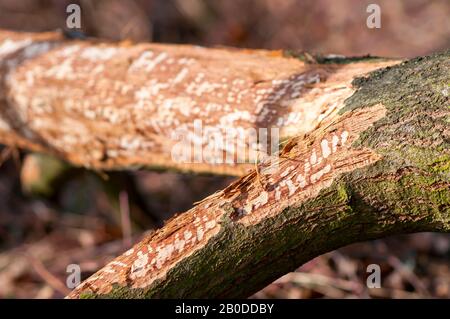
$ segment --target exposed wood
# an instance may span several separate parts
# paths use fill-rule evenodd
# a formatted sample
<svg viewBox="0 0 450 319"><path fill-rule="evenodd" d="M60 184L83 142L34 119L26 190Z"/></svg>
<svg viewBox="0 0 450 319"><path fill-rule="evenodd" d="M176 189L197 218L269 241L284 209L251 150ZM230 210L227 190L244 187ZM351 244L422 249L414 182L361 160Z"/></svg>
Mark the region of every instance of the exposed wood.
<svg viewBox="0 0 450 319"><path fill-rule="evenodd" d="M148 44L71 42L57 40L54 47L39 55L26 54L27 47L0 58L4 69L1 142L51 152L77 164L99 169L129 167L136 165L169 167L190 170L237 174L250 170L230 186L198 203L194 208L173 218L162 228L110 263L74 290L68 298L103 297L245 297L318 255L353 242L418 231L450 231L450 117L448 98L450 78L450 52L403 62L389 60L333 61L346 63L307 64L282 52L248 51ZM284 144L282 152L257 164L236 165L195 163L181 164L172 160L171 152L176 142L172 137L177 128L184 127L190 132L195 119L200 119L210 127L222 131L236 127L253 128L279 127ZM243 150L226 151L239 155ZM202 147L207 150L207 140Z"/></svg>
<svg viewBox="0 0 450 319"><path fill-rule="evenodd" d="M0 112L0 141L35 150L50 152L78 165L99 169L131 168L138 166L172 168L194 171L241 175L253 167L258 155L249 138L249 130L280 128L280 141L309 131L337 111L339 105L353 93L351 79L378 68L394 64L399 61L364 59L360 62L345 64L308 64L281 51L218 49L174 45L88 42L62 40L58 34L27 34L0 32ZM202 157L187 161L173 160L172 154L187 147L201 149ZM210 145L215 133L224 138L229 134L242 134L246 138L232 140L213 150ZM200 134L193 122L201 123ZM219 158L223 163L210 164Z"/></svg>

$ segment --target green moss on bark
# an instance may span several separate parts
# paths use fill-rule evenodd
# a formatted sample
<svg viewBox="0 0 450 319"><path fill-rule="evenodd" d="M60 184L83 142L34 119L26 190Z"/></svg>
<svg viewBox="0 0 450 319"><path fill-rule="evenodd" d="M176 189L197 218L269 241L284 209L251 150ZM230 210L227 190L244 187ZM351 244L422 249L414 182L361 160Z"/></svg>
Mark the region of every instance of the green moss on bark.
<svg viewBox="0 0 450 319"><path fill-rule="evenodd" d="M384 161L389 163L393 168L398 169L409 166L418 167L427 171L432 167L431 171L437 173L449 180L449 168L448 159L450 155L450 127L446 119L449 115L449 101L446 89L450 80L450 51L426 57L421 57L390 67L372 72L368 77L354 79L353 84L359 89L346 102L346 106L340 113L344 113L359 108L369 107L381 103L387 108L387 115L363 133L355 143L354 147L368 147L375 150L385 157Z"/></svg>

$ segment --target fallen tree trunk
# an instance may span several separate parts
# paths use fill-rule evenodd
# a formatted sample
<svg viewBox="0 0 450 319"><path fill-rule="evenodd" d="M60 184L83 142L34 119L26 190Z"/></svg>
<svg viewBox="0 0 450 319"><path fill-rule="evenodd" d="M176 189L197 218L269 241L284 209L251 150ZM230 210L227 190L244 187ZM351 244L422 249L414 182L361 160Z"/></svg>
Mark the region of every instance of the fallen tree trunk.
<svg viewBox="0 0 450 319"><path fill-rule="evenodd" d="M354 91L350 84L353 78L381 67L395 64L400 61L380 59L363 59L352 64L337 58L335 63L306 63L281 51L210 49L198 47L153 44L105 43L86 41L66 41L58 33L41 34L4 32L0 33L0 141L38 151L50 152L75 164L96 169L114 169L140 167L165 168L241 176L253 167L260 153L257 148L276 149L269 140L264 144L258 133L262 129L279 128L279 141L284 141L293 136L306 133L337 112L338 108ZM186 160L177 158L176 150L190 154ZM216 139L215 147L211 149L211 139Z"/></svg>
<svg viewBox="0 0 450 319"><path fill-rule="evenodd" d="M109 297L141 298L168 297L246 297L272 281L318 255L350 243L404 233L424 231L450 232L450 113L448 103L450 72L450 52L400 63L396 61L336 61L344 64L307 64L294 58L263 51L249 52L146 44L126 46L116 58L113 53L91 65L109 66L98 81L111 90L115 87L112 78L128 77L129 68L149 49L153 58L138 67L148 69L140 75L139 85L152 88L165 87L172 93L164 92L159 97L148 93L143 94L150 104L129 100L112 92L103 97L113 96L117 105L131 113L153 105L152 112L111 124L100 116L88 121L89 115L63 112L64 97L56 97L55 88L70 97L85 97L90 101L103 101L101 87L83 86L91 76L65 87L64 83L83 76L76 72L71 76L57 68L44 79L37 72L27 76L27 68L45 65L41 71L64 64L69 55L51 58L58 52L77 52L77 57L71 57L71 71L88 61L80 60L87 50L90 57L106 54L101 44L60 44L58 48L9 70L5 85L7 92L2 110L23 110L34 115L21 122L35 127L28 136L9 122L0 137L2 141L56 153L72 162L98 168L127 167L138 163L147 166L160 165L154 154L165 160L164 166L182 168L163 149L151 144L109 157L108 150L122 150L114 142L112 129L126 127L136 136L168 142L167 131L145 135L147 119L166 108L164 101L179 97L192 109L189 85L195 78L189 79L181 89L176 89L178 84L161 65L161 59L194 59L187 71L177 69L176 80L195 70L195 77L202 71L205 77L216 76L220 79L226 75L234 78L224 89L227 93L219 98L209 84L205 84L195 103L225 98L244 79L246 93L231 104L243 112L265 114L259 118L243 116L237 123L221 121L231 109L200 105L198 115L185 115L188 122L199 115L213 127L221 124L263 127L281 124L281 135L288 139L281 152L264 161L227 188L201 201L191 210L173 218L162 228L110 263L75 289L68 298ZM208 165L199 170L240 174L242 165ZM91 123L90 129L77 139L70 139L70 148L54 141L75 133L85 123ZM258 96L251 90L261 84L268 85L260 95L269 93L273 98L259 106L260 100L246 99L247 95ZM102 156L95 156L80 152L87 145L96 150L94 140L102 140ZM49 98L40 104L31 102L35 96L44 97L43 91L49 93ZM304 115L287 121L284 116L293 110ZM90 106L95 114L104 112L106 105ZM60 121L78 125L61 127L53 118L55 114ZM359 77L367 72L389 65L364 77ZM36 118L42 117L43 124L36 126ZM76 48L71 45L82 47L90 45L92 50ZM188 169L197 170L194 162ZM185 119L177 112L175 118ZM27 90L18 88L27 84ZM173 122L165 128L178 125Z"/></svg>

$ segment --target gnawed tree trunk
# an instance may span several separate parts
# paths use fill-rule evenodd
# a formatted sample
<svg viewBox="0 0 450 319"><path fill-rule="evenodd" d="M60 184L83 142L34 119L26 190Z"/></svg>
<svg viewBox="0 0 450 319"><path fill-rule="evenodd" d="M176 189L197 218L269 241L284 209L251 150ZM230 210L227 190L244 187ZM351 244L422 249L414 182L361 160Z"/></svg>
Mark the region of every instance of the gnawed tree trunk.
<svg viewBox="0 0 450 319"><path fill-rule="evenodd" d="M253 167L258 155L253 150L248 139L234 139L229 143L215 143L223 154L221 160L227 164L208 164L219 156L209 146L216 133L225 138L230 132L237 135L250 130L278 127L281 142L295 135L306 133L336 112L345 99L353 93L351 82L353 78L379 68L400 62L377 59L364 59L360 62L348 63L308 64L281 51L209 49L199 47L151 44L103 43L63 40L57 33L39 34L0 32L0 138L5 143L22 146L33 150L50 152L78 165L99 169L146 167L176 168L182 170L228 174L241 176ZM173 153L181 145L201 150L201 157L185 161L173 160Z"/></svg>
<svg viewBox="0 0 450 319"><path fill-rule="evenodd" d="M74 163L98 168L118 168L137 164L240 174L243 165L179 165L172 161L164 143L172 143L168 133L178 125L187 124L199 117L215 128L225 124L259 127L281 126L281 136L289 139L278 156L263 162L225 189L203 200L192 209L172 219L162 228L110 263L70 293L69 298L90 297L246 297L285 273L318 255L350 243L396 234L423 231L450 231L450 113L448 99L450 76L450 52L400 63L396 61L338 61L344 64L306 64L293 57L262 51L236 51L147 44L131 45L59 43L55 49L20 64L12 63L6 74L3 113L8 115L0 139L5 142L56 153ZM138 147L126 148L117 139L125 133L141 138ZM166 118L171 118L163 129L149 126ZM236 110L248 115L226 122ZM108 116L124 108L130 117ZM189 61L182 67L169 67L181 61ZM217 87L224 77L226 86ZM132 86L122 93L123 84ZM221 104L229 98L229 108ZM21 122L11 122L16 114ZM379 68L366 77L358 77ZM86 103L76 102L85 97ZM106 102L111 97L111 105Z"/></svg>

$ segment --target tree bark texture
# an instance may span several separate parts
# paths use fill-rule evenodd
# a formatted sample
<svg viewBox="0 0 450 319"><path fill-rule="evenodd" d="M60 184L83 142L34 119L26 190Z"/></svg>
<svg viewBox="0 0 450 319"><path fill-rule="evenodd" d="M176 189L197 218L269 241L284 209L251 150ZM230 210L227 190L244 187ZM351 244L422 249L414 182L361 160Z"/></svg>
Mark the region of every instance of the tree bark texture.
<svg viewBox="0 0 450 319"><path fill-rule="evenodd" d="M2 65L2 122L0 136L2 142L58 155L73 163L99 169L163 166L180 169L242 175L236 182L196 204L194 208L173 218L163 227L114 260L75 289L68 298L115 297L130 298L247 297L282 275L323 253L351 243L397 234L424 231L448 232L450 228L450 113L448 100L450 77L450 51L407 61L375 59L322 59L304 62L297 55L284 52L255 51L147 44L85 42L43 39L44 35L10 34L9 50L28 37L32 40L20 48L0 57ZM232 126L257 127L280 127L284 143L280 153L258 164L180 164L171 160L170 149L174 144L171 132L182 125L189 126L197 117L218 131ZM2 35L0 53L4 51L6 35Z"/></svg>

